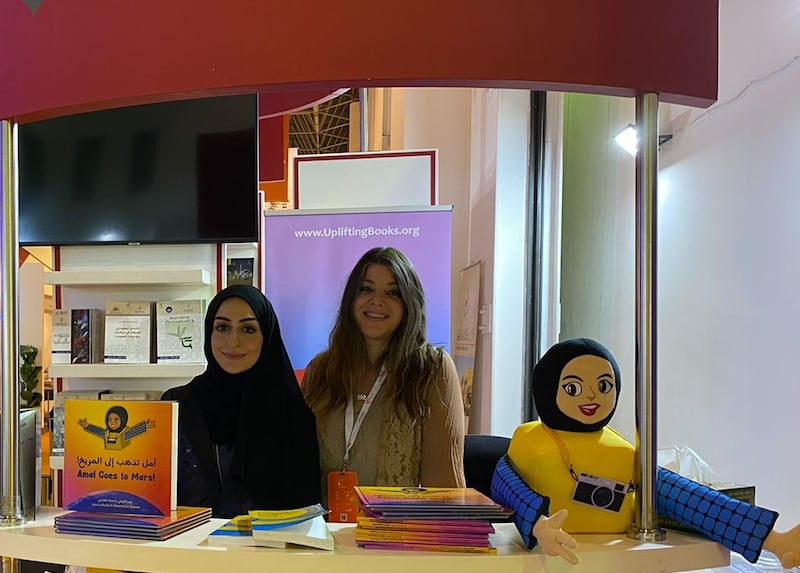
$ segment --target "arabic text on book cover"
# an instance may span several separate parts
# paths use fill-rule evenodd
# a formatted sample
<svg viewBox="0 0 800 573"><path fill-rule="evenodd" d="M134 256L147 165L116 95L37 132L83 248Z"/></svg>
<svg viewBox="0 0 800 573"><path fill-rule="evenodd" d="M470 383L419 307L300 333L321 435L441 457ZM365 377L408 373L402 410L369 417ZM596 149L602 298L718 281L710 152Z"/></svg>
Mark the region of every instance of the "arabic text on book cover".
<svg viewBox="0 0 800 573"><path fill-rule="evenodd" d="M177 403L156 401L128 401L66 400L65 405L63 504L69 510L144 515L167 515L176 508L177 430Z"/></svg>

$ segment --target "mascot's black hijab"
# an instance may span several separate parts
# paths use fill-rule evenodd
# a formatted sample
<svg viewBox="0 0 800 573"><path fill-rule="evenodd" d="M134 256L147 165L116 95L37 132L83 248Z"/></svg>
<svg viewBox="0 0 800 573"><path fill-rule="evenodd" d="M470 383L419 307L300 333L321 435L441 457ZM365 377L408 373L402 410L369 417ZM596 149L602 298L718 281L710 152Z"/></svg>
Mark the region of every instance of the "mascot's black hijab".
<svg viewBox="0 0 800 573"><path fill-rule="evenodd" d="M615 412L621 389L621 377L618 364L610 352L600 343L588 338L577 338L563 341L554 345L542 356L533 369L532 380L532 390L536 409L541 422L554 429L575 432L590 432L598 430L607 425ZM583 355L593 355L607 360L611 365L614 373L616 389L616 398L614 407L607 417L592 424L584 424L562 413L555 402L562 370L572 360Z"/></svg>
<svg viewBox="0 0 800 573"><path fill-rule="evenodd" d="M209 303L204 324L205 339L204 350L208 363L207 369L190 383L190 394L194 403L199 406L211 443L235 447L231 477L242 485L246 493L257 506L250 509L279 509L300 507L320 502L319 454L314 415L305 403L282 339L277 317L270 303L257 288L247 285L233 285L219 292ZM253 311L263 333L263 342L260 357L252 368L239 374L229 374L222 369L214 358L211 347L214 320L222 303L234 297L244 300Z"/></svg>

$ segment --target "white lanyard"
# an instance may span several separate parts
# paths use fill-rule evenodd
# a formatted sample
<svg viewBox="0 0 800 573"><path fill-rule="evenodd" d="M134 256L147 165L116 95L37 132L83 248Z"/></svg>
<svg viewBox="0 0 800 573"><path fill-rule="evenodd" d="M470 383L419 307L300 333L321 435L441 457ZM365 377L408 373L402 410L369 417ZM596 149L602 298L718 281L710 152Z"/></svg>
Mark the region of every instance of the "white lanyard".
<svg viewBox="0 0 800 573"><path fill-rule="evenodd" d="M346 405L345 414L344 434L345 442L344 465L345 471L349 460L349 453L355 441L364 419L372 403L377 395L387 376L385 368L383 366L354 422L354 404L352 396L349 397Z"/></svg>

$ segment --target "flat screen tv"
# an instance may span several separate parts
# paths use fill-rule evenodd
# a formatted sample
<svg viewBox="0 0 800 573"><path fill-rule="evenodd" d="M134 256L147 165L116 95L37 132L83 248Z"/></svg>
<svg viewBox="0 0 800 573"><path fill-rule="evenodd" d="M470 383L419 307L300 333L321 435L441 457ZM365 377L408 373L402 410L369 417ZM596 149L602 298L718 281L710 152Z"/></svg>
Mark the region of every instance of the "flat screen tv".
<svg viewBox="0 0 800 573"><path fill-rule="evenodd" d="M21 245L152 244L235 242L258 241L257 100L256 94L187 100L120 108L68 116L19 125L19 239Z"/></svg>

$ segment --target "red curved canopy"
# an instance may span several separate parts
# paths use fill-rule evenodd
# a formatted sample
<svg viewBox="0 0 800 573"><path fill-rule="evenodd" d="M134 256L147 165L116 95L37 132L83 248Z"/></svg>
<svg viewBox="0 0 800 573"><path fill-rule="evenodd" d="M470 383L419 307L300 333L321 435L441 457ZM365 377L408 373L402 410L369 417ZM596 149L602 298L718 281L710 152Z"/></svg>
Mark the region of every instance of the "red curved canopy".
<svg viewBox="0 0 800 573"><path fill-rule="evenodd" d="M2 0L0 12L0 118L21 121L129 104L214 94L375 86L479 86L574 91L628 96L655 91L665 101L707 107L717 96L718 0L501 0L497 1L417 0L387 3L371 0L283 2L272 0L137 0L129 3L104 0Z"/></svg>

